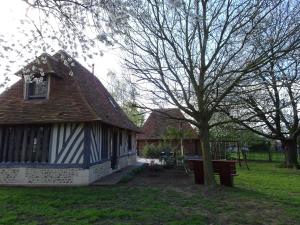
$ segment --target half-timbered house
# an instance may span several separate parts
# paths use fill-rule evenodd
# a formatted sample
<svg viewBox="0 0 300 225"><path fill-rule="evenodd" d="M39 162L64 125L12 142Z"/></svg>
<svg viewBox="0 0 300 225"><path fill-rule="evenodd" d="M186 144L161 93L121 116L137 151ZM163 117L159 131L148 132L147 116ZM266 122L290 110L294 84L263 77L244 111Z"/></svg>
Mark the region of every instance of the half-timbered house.
<svg viewBox="0 0 300 225"><path fill-rule="evenodd" d="M0 95L0 184L19 185L87 185L102 177L136 162L136 133L138 129L128 118L113 98L98 79L94 75L63 51L60 51L54 55L43 54L16 74L22 78Z"/></svg>

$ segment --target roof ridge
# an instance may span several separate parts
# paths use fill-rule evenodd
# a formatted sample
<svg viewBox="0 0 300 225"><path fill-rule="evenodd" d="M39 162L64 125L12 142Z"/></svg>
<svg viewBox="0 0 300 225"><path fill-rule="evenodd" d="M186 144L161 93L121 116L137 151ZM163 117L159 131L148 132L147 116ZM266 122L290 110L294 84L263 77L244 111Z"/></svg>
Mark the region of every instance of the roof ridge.
<svg viewBox="0 0 300 225"><path fill-rule="evenodd" d="M73 76L74 80L80 96L88 108L91 113L96 117L94 118L99 118L99 114L98 116L97 114L86 98L86 97L83 93L82 89L79 83L78 79L76 79L76 75L74 74L74 70L73 72L71 67L70 66L71 73L72 71L74 75ZM57 57L56 59L55 55L60 54L64 54L64 56L66 56L72 59L76 63L80 66L85 69L85 67L83 66L75 59L66 52L63 50L61 49L55 53L52 57L57 60Z"/></svg>
<svg viewBox="0 0 300 225"><path fill-rule="evenodd" d="M99 117L99 116L95 110L90 104L86 97L83 93L83 89L79 83L79 80L75 78L78 76L76 75L75 70L74 72L71 66L70 69L73 73L75 75L73 75L76 85L76 86L79 90L79 94L89 109L96 118L101 120L103 118ZM75 63L75 65L77 64L82 69L86 70L88 76L95 76L91 72L75 59L65 51L63 50L59 50L56 54L58 53L63 54L68 57L72 59Z"/></svg>
<svg viewBox="0 0 300 225"><path fill-rule="evenodd" d="M90 112L97 118L102 119L99 116L91 106L86 98L86 97L83 93L82 89L78 82L79 81L75 78L74 78L76 86L79 91L79 94L84 102L87 106Z"/></svg>
<svg viewBox="0 0 300 225"><path fill-rule="evenodd" d="M88 108L93 114L98 119L105 123L122 128L132 130L139 130L139 128L131 121L118 103L96 75L90 71L79 62L64 51L60 49L55 55L63 54L66 58L71 58L75 65L71 69L77 88L79 88L80 95L83 99Z"/></svg>

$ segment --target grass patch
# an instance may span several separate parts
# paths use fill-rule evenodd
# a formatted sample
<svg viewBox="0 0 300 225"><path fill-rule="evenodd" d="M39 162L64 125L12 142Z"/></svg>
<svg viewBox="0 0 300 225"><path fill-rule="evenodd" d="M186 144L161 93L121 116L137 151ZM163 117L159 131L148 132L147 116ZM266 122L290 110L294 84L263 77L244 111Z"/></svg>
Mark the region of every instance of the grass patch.
<svg viewBox="0 0 300 225"><path fill-rule="evenodd" d="M52 188L0 187L0 224L106 224L168 224L172 225L187 224L294 224L300 224L300 171L278 168L275 163L264 163L250 162L250 172L244 167L238 169L239 176L235 177L235 188L219 187L214 191L207 192L203 187L191 185L190 195L186 191L190 187L163 188L159 186L142 186L126 184L109 187L86 187Z"/></svg>
<svg viewBox="0 0 300 225"><path fill-rule="evenodd" d="M126 175L121 179L119 183L127 183L136 177L136 175L137 175L142 172L144 171L147 166L148 165L144 164L143 165L133 169Z"/></svg>
<svg viewBox="0 0 300 225"><path fill-rule="evenodd" d="M271 151L272 152L264 151L250 151L246 153L247 155L247 160L252 161L256 161L273 162L285 162L285 155L283 152ZM229 154L232 159L238 159L238 152L233 152ZM243 161L243 155L241 152L240 157ZM298 160L300 160L300 154L298 157Z"/></svg>
<svg viewBox="0 0 300 225"><path fill-rule="evenodd" d="M224 223L233 224L300 224L300 216L299 212L300 204L300 170L292 170L278 167L278 163L267 163L249 162L250 170L249 172L245 166L238 168L238 172L239 176L235 177L235 188L224 188L223 192L218 194L213 197L204 198L208 203L213 205L219 216L219 221Z"/></svg>

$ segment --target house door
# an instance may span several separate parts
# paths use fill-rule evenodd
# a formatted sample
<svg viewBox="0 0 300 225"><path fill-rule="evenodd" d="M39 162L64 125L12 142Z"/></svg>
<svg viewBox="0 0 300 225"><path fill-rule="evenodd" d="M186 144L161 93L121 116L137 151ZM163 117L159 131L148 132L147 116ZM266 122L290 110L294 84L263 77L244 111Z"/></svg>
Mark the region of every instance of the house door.
<svg viewBox="0 0 300 225"><path fill-rule="evenodd" d="M111 164L111 168L114 169L118 168L117 167L118 159L118 134L117 132L113 132L112 148Z"/></svg>

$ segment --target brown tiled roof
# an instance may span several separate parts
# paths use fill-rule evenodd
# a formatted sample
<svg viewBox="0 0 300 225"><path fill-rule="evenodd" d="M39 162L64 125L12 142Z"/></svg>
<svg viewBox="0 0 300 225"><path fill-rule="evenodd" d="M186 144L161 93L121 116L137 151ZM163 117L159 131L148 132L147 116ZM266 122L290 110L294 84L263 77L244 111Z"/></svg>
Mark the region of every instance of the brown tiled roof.
<svg viewBox="0 0 300 225"><path fill-rule="evenodd" d="M186 139L195 139L199 138L196 132L192 127L189 122L182 120L185 118L181 111L177 108L173 108L171 109L157 109L152 111L152 112L146 121L142 129L142 133L137 135L137 139L139 140L162 139L166 133L168 129L173 128L177 129L178 130L182 129L183 130L188 134L185 138Z"/></svg>
<svg viewBox="0 0 300 225"><path fill-rule="evenodd" d="M49 99L45 100L25 100L23 95L24 79L22 79L9 88L9 89L0 95L0 124L22 124L41 123L70 122L101 121L122 128L138 131L138 129L129 119L99 80L95 76L73 59L74 66L66 66L59 58L62 54L69 58L71 57L64 52L61 51L52 56L47 55L47 62L50 61L52 65L42 65L46 68L51 68L50 83L50 90ZM74 76L69 75L71 70Z"/></svg>

